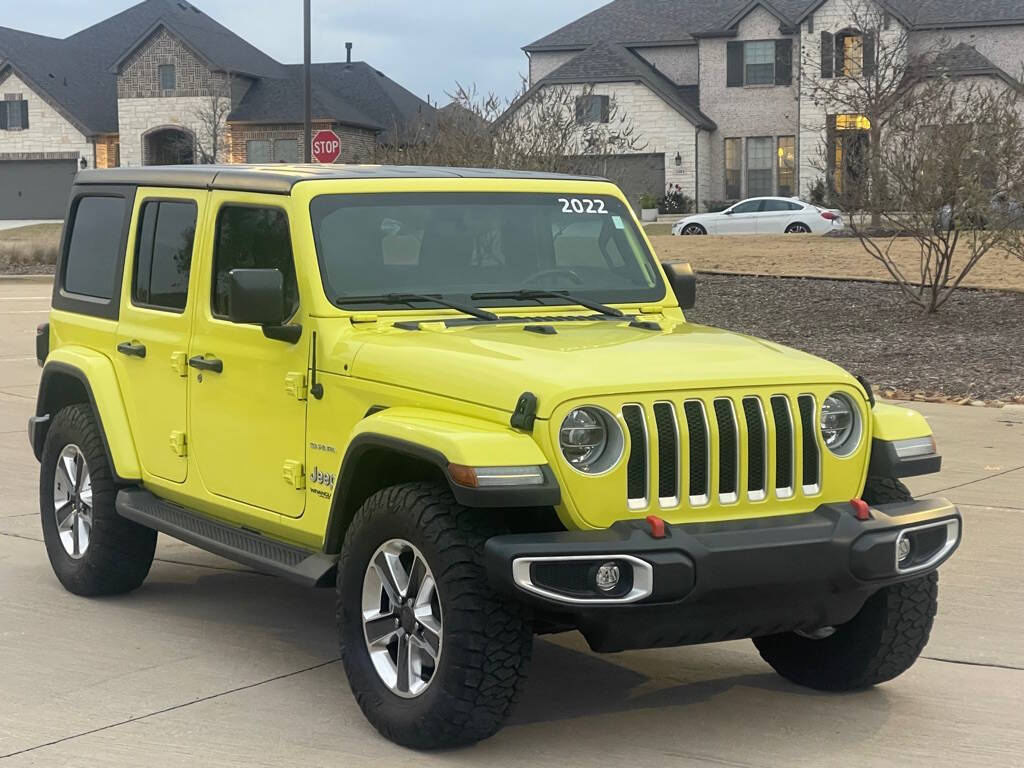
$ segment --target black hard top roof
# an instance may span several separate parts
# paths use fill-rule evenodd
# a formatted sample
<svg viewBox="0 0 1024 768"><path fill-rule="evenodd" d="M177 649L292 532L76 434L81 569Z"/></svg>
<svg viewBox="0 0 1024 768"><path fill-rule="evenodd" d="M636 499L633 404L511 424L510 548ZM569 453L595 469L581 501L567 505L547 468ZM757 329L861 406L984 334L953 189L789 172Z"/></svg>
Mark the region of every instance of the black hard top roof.
<svg viewBox="0 0 1024 768"><path fill-rule="evenodd" d="M267 165L263 166L223 165L200 166L159 166L80 171L74 182L79 185L107 184L111 185L211 189L280 194L289 194L296 183L304 181L415 178L521 179L606 181L602 178L511 170L410 166L364 165Z"/></svg>

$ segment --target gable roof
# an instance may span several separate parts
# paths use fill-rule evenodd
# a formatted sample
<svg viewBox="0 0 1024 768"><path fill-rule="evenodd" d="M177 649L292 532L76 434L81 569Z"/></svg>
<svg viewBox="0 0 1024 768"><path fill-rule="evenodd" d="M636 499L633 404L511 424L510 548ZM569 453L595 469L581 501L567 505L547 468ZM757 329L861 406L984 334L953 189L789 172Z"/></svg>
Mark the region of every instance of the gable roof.
<svg viewBox="0 0 1024 768"><path fill-rule="evenodd" d="M63 40L0 27L0 77L9 66L86 136L118 132L117 71L127 58L162 28L180 40L213 70L250 77L255 82L229 119L253 122L302 122L302 66L281 64L184 0L146 0ZM383 132L434 109L428 104L363 62L313 65L314 115Z"/></svg>
<svg viewBox="0 0 1024 768"><path fill-rule="evenodd" d="M392 130L422 119L431 120L435 109L364 62L313 64L313 119L327 119L380 131L380 140L386 140ZM290 123L301 119L303 112L303 65L285 65L282 78L264 78L256 81L229 116L229 121L248 123Z"/></svg>
<svg viewBox="0 0 1024 768"><path fill-rule="evenodd" d="M525 51L581 50L599 41L617 42L630 47L694 43L697 38L724 34L759 4L778 18L782 26L795 27L826 0L613 0L607 4L524 47ZM1024 24L1024 2L1016 0L880 0L895 16L915 29L948 28L971 26Z"/></svg>
<svg viewBox="0 0 1024 768"><path fill-rule="evenodd" d="M645 85L696 127L713 131L718 126L692 103L693 97L688 89L682 89L632 51L617 43L597 42L553 71L533 86L510 108L506 114L518 108L540 89L548 85L565 84L583 84L621 82L639 82Z"/></svg>
<svg viewBox="0 0 1024 768"><path fill-rule="evenodd" d="M932 65L936 71L959 77L988 76L1000 79L1010 85L1017 87L1021 85L1015 78L993 63L973 47L965 43L961 43L952 48L941 52L935 57Z"/></svg>

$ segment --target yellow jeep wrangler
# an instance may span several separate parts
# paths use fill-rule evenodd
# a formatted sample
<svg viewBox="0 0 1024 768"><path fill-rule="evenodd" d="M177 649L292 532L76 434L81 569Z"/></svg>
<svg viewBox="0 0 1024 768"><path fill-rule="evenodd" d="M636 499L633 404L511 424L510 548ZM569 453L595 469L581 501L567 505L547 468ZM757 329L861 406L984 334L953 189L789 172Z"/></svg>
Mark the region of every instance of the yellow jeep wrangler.
<svg viewBox="0 0 1024 768"><path fill-rule="evenodd" d="M686 265L659 263L620 190L605 180L506 171L351 166L122 169L82 172L73 188L49 316L36 341L42 376L29 438L41 466L41 518L48 555L60 583L79 596L123 593L141 585L150 569L158 532L265 571L315 586L336 586L341 655L354 695L372 725L397 743L425 749L471 743L497 731L523 687L534 634L578 630L597 652L752 638L763 658L787 679L818 689L849 691L889 680L910 667L926 644L936 608L938 568L961 542L961 514L945 499L913 500L898 478L937 471L941 463L928 424L914 411L875 402L869 386L828 362L767 342L694 324L683 315L695 302L695 276Z"/></svg>

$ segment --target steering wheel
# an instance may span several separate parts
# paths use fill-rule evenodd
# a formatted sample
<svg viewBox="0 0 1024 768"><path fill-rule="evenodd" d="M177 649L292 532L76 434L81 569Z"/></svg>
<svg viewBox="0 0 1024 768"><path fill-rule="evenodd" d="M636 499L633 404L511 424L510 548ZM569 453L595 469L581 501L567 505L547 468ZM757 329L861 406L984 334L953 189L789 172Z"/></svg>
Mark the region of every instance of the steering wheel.
<svg viewBox="0 0 1024 768"><path fill-rule="evenodd" d="M584 281L577 272L568 268L554 268L539 271L532 274L523 280L522 285L527 286L545 277L557 276L567 278L577 285L582 285Z"/></svg>

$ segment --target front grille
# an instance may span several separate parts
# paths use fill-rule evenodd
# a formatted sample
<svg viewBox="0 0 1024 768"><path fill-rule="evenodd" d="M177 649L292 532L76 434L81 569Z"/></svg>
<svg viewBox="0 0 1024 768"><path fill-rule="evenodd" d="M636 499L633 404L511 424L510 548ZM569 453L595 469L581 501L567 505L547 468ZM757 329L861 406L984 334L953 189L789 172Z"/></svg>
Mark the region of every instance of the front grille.
<svg viewBox="0 0 1024 768"><path fill-rule="evenodd" d="M812 395L747 394L736 397L688 398L677 401L665 399L644 405L633 403L622 406L622 415L629 433L630 449L627 461L627 496L630 508L641 509L656 505L666 509L684 505L697 508L711 504L730 505L741 501L758 502L769 498L788 499L800 494L807 496L819 493L822 485L816 401Z"/></svg>

